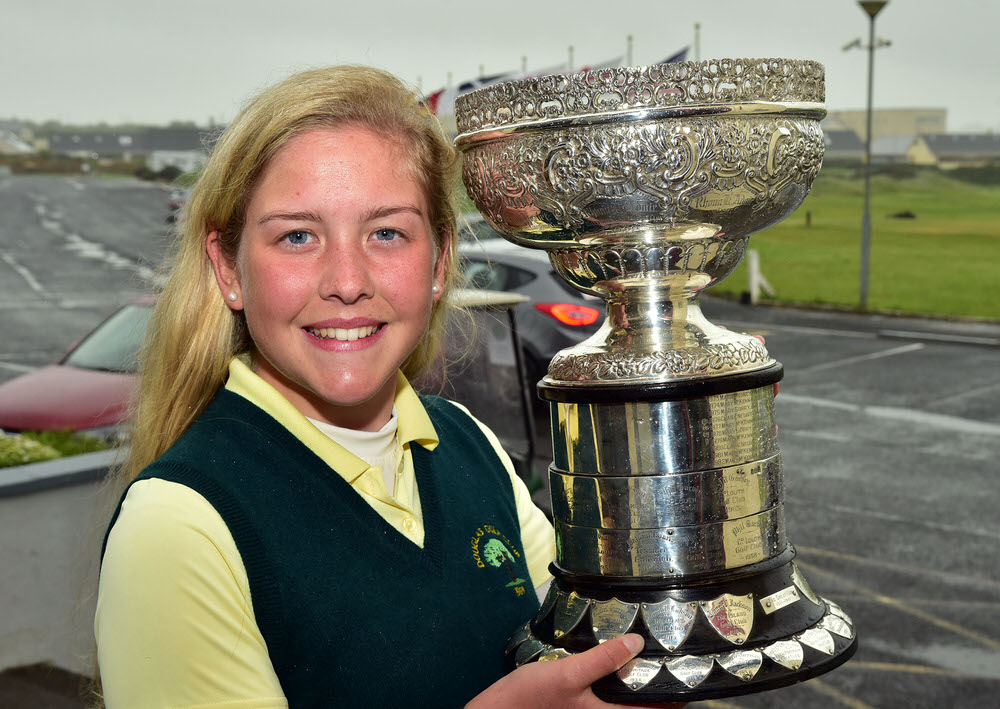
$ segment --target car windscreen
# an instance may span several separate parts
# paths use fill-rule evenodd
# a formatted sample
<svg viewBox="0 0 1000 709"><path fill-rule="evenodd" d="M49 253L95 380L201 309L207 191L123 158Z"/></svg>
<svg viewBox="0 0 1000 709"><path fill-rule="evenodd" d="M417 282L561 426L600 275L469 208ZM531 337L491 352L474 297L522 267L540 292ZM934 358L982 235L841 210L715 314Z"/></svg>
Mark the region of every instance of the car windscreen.
<svg viewBox="0 0 1000 709"><path fill-rule="evenodd" d="M89 335L68 355L63 364L81 368L119 372L134 372L136 368L137 353L142 344L152 312L151 306L129 305L116 312Z"/></svg>

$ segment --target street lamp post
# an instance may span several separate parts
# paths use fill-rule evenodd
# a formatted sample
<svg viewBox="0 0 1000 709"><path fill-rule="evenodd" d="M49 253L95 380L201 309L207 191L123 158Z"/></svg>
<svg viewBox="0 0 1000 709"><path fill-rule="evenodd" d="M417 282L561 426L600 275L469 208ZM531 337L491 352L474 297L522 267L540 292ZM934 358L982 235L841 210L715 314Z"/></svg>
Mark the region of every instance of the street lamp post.
<svg viewBox="0 0 1000 709"><path fill-rule="evenodd" d="M873 70L875 43L875 18L889 0L860 0L859 4L870 17L870 30L868 48L868 81L865 154L865 178L860 277L860 306L867 309L868 299L869 266L871 234L870 201L872 165L871 151L873 107Z"/></svg>

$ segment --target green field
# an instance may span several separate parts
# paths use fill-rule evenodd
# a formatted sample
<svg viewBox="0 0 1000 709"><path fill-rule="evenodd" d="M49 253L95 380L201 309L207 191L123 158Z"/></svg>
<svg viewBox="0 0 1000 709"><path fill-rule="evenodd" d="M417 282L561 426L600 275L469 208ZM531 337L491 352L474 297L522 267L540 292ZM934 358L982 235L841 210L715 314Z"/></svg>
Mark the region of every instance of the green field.
<svg viewBox="0 0 1000 709"><path fill-rule="evenodd" d="M872 238L868 310L1000 320L1000 184L983 185L957 180L938 170L906 168L898 171L911 177L876 175L872 181ZM776 297L763 301L856 308L859 303L860 240L863 203L863 179L854 168L824 166L809 197L796 212L780 224L753 236L749 245L760 252L762 272L775 289ZM737 297L748 288L745 263L725 281L711 288L710 293ZM911 212L915 218L893 218L901 212Z"/></svg>
<svg viewBox="0 0 1000 709"><path fill-rule="evenodd" d="M872 221L869 310L957 317L1000 319L1000 186L971 184L948 177L946 173L926 170L906 179L876 174L872 181ZM859 302L860 239L863 204L863 181L853 169L824 167L805 203L785 221L752 237L750 247L759 250L762 271L776 291L775 302L857 307ZM738 295L748 287L744 263L730 278L711 289L712 293ZM911 212L915 218L893 218L903 212Z"/></svg>

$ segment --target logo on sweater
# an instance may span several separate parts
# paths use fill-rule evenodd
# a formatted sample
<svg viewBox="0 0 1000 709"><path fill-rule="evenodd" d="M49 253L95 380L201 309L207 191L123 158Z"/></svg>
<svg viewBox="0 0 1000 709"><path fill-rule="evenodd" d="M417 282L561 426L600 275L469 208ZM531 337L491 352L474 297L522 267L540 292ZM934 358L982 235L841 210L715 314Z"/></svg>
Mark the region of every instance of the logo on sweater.
<svg viewBox="0 0 1000 709"><path fill-rule="evenodd" d="M523 596L526 591L525 587L526 579L520 577L516 574L514 566L521 557L521 553L501 531L491 525L484 525L476 530L471 539L472 555L477 567L485 569L492 569L505 570L511 580L505 586L513 589L516 596Z"/></svg>

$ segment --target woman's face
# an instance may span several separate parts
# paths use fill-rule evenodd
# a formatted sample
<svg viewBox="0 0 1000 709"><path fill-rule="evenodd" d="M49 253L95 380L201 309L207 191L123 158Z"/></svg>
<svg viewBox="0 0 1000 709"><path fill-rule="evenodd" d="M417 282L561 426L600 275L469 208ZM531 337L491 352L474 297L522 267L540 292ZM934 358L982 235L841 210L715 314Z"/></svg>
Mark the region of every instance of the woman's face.
<svg viewBox="0 0 1000 709"><path fill-rule="evenodd" d="M424 334L436 295L431 286L443 286L444 256L438 260L425 195L411 173L410 162L400 146L359 125L336 128L313 129L292 139L278 152L263 173L249 204L236 265L228 264L211 233L207 245L225 298L233 309L242 309L257 352L255 370L305 415L349 428L376 430L389 420L394 398L396 372Z"/></svg>

